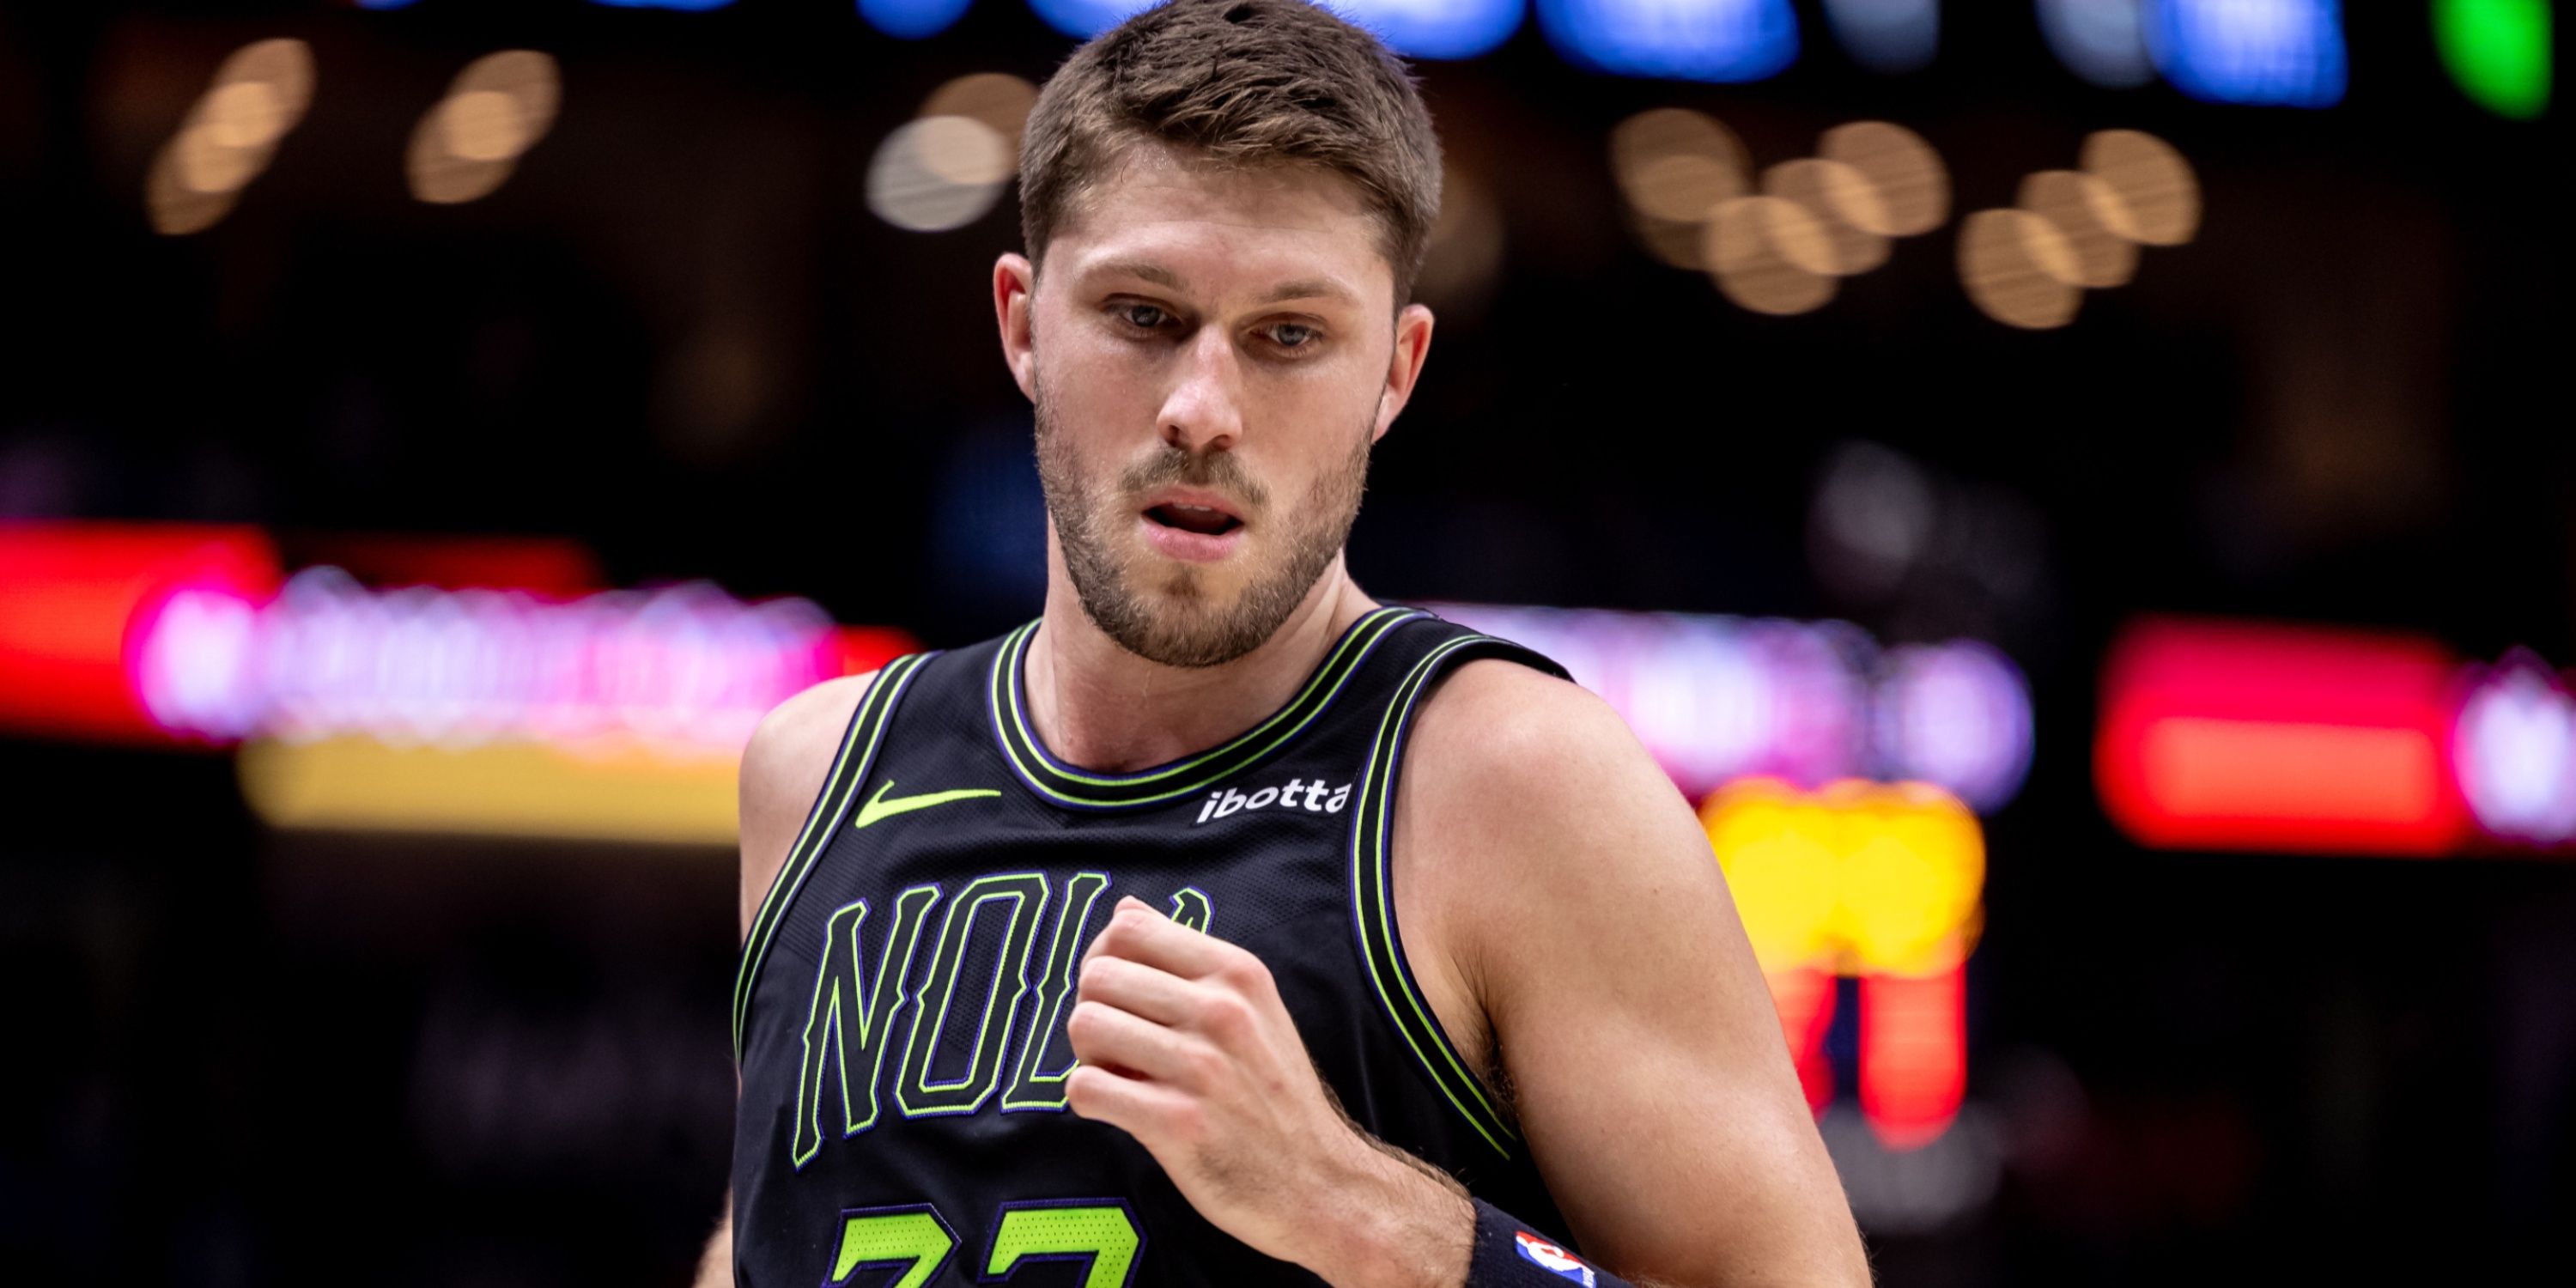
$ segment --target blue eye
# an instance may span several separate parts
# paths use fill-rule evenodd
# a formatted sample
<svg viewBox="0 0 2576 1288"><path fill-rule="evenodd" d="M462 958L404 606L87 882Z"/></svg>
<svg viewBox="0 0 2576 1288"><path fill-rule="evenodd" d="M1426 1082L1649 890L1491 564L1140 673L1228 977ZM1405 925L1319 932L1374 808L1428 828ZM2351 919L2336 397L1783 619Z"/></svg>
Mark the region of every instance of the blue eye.
<svg viewBox="0 0 2576 1288"><path fill-rule="evenodd" d="M1123 321L1139 329L1150 330L1159 328L1168 318L1168 314L1157 306L1136 303L1119 305L1116 311Z"/></svg>
<svg viewBox="0 0 2576 1288"><path fill-rule="evenodd" d="M1317 333L1314 327L1293 323L1279 323L1270 328L1272 341L1285 349L1301 348L1311 343Z"/></svg>

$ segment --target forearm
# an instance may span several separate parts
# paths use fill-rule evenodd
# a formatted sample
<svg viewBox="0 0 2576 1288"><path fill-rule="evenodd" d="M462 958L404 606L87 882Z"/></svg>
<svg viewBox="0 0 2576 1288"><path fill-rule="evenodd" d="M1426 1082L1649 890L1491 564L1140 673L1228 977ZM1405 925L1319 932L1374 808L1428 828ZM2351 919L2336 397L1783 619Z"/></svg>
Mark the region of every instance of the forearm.
<svg viewBox="0 0 2576 1288"><path fill-rule="evenodd" d="M1488 1205L1479 1206L1453 1178L1419 1159L1356 1131L1375 1157L1356 1157L1345 1183L1327 1187L1327 1206L1316 1225L1339 1236L1322 1242L1307 1266L1339 1288L1512 1288L1517 1285L1577 1282L1512 1248L1514 1234L1527 1228L1514 1217ZM1596 1267L1589 1282L1614 1288L1679 1288L1659 1280L1623 1279ZM1559 1251L1543 1241L1539 1246L1551 1254Z"/></svg>
<svg viewBox="0 0 2576 1288"><path fill-rule="evenodd" d="M1337 1182L1317 1187L1317 1199L1324 1206L1313 1226L1322 1236L1307 1267L1339 1288L1458 1288L1465 1281L1472 1249L1474 1210L1463 1187L1443 1172L1354 1128L1352 1135L1363 1147L1349 1152Z"/></svg>
<svg viewBox="0 0 2576 1288"><path fill-rule="evenodd" d="M703 1252L692 1282L694 1288L734 1288L730 1197L728 1193L723 1213Z"/></svg>

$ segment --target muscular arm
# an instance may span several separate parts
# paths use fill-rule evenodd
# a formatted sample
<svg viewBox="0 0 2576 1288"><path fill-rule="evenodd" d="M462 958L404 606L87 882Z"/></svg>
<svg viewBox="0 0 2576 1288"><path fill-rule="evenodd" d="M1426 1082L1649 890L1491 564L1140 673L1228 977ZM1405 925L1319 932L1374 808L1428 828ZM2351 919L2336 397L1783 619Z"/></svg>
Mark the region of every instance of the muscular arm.
<svg viewBox="0 0 2576 1288"><path fill-rule="evenodd" d="M1505 1071L1533 1158L1588 1253L1630 1281L1704 1288L1722 1284L1866 1285L1867 1265L1833 1172L1798 1089L1774 1014L1706 840L1689 810L1612 713L1582 690L1508 663L1471 663L1433 698L1417 725L1397 801L1396 910L1408 956L1430 1004L1469 1060ZM1125 1129L1148 1149L1199 1213L1246 1244L1349 1288L1456 1288L1472 1268L1473 1208L1454 1186L1365 1137L1331 1102L1264 963L1246 950L1172 921L1130 897L1087 950L1067 1033L1080 1062L1065 1084L1072 1111Z"/></svg>
<svg viewBox="0 0 2576 1288"><path fill-rule="evenodd" d="M827 681L799 693L764 716L743 753L738 778L740 867L738 939L748 937L751 926L828 775L836 747L873 673ZM729 1192L724 1211L698 1266L694 1288L732 1288L731 1198Z"/></svg>
<svg viewBox="0 0 2576 1288"><path fill-rule="evenodd" d="M1867 1282L1867 1266L1841 1190L1796 1081L1772 1005L1707 842L1691 810L1611 710L1582 689L1505 662L1467 665L1424 708L1407 757L1396 819L1397 906L1408 954L1449 1031L1505 1072L1531 1154L1588 1254L1624 1276L1686 1285Z"/></svg>

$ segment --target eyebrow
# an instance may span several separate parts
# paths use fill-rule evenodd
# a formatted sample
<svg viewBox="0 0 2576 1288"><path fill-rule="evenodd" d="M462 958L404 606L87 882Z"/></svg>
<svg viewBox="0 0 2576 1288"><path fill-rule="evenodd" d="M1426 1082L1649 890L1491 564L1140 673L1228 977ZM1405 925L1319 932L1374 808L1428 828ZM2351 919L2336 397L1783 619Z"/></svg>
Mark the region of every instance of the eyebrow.
<svg viewBox="0 0 2576 1288"><path fill-rule="evenodd" d="M1334 281L1319 278L1297 280L1281 284L1258 302L1265 305L1300 299L1326 298L1357 302L1352 293Z"/></svg>
<svg viewBox="0 0 2576 1288"><path fill-rule="evenodd" d="M1356 302L1354 294L1335 280L1323 278L1305 278L1282 283L1255 302L1260 306L1293 300L1325 298ZM1186 291L1186 286L1178 274L1158 264L1140 260L1120 260L1102 263L1093 270L1093 275L1112 275L1132 277L1176 291Z"/></svg>

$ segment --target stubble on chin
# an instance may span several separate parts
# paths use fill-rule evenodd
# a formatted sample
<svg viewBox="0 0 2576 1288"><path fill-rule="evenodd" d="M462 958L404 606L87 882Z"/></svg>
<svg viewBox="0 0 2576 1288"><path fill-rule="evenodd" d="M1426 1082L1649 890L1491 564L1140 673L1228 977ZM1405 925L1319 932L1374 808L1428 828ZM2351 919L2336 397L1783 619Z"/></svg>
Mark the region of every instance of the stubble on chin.
<svg viewBox="0 0 2576 1288"><path fill-rule="evenodd" d="M1349 533L1364 484L1370 438L1363 431L1352 454L1290 507L1260 511L1258 518L1287 526L1283 548L1267 555L1268 568L1249 567L1229 605L1216 602L1208 584L1215 573L1186 565L1172 567L1150 586L1140 585L1154 574L1129 564L1145 557L1128 542L1120 521L1138 480L1230 483L1251 497L1265 494L1256 481L1242 477L1234 460L1173 454L1128 471L1115 486L1095 486L1086 481L1058 426L1052 424L1042 386L1037 401L1037 454L1042 487L1070 579L1087 618L1123 649L1150 661L1191 670L1221 665L1246 655L1273 637L1339 554Z"/></svg>

